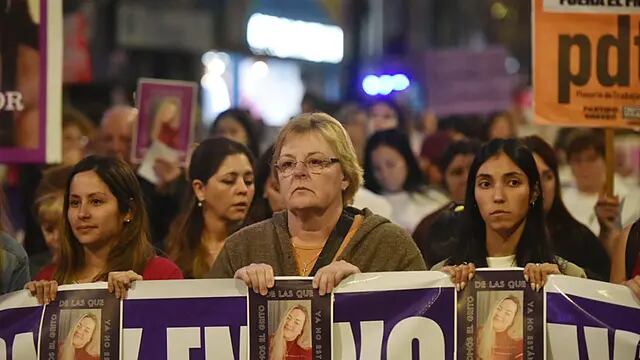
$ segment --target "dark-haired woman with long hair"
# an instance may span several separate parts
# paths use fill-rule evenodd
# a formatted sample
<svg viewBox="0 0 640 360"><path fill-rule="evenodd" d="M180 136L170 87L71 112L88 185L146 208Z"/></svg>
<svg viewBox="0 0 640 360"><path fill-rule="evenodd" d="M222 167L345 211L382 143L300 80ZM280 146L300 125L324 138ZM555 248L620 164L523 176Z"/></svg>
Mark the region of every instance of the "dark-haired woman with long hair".
<svg viewBox="0 0 640 360"><path fill-rule="evenodd" d="M606 251L598 239L587 227L576 220L568 211L562 201L557 159L554 150L541 138L537 136L528 136L521 140L532 152L540 175L541 187L544 199L543 206L545 214L545 221L554 250L557 255L582 267L590 278L605 281L609 281L610 261Z"/></svg>
<svg viewBox="0 0 640 360"><path fill-rule="evenodd" d="M191 183L191 191L186 210L174 221L168 242L168 251L170 258L174 260L188 278L202 278L208 272L224 245L225 239L235 231L244 220L249 210L255 192L254 181L253 157L248 148L242 144L226 138L212 138L204 141L197 146L192 155L188 172Z"/></svg>
<svg viewBox="0 0 640 360"><path fill-rule="evenodd" d="M426 216L436 211L450 201L442 192L427 187L423 175L413 154L407 136L401 132L393 129L378 132L371 136L367 143L365 153L365 171L364 175L365 187L372 191L381 195L390 203L393 208L390 220L404 228L407 232L412 233L418 223Z"/></svg>
<svg viewBox="0 0 640 360"><path fill-rule="evenodd" d="M531 283L532 288L539 289L544 285L547 275L561 273L574 276L586 277L584 271L575 265L554 255L549 242L544 220L543 199L537 167L531 151L519 141L515 139L495 139L481 147L474 160L470 169L465 200L465 206L460 228L458 248L450 258L434 266L434 270L442 270L449 273L458 288L463 288L472 277L476 267L497 267L501 268L524 267L524 279Z"/></svg>
<svg viewBox="0 0 640 360"><path fill-rule="evenodd" d="M29 282L25 287L43 303L48 303L55 299L58 284L84 283L102 281L107 281L109 289L119 298L124 297L129 286L134 280L143 280L182 279L182 274L176 265L169 260L156 255L149 239L148 221L140 187L135 175L128 164L114 158L93 155L83 159L72 168L66 187L63 207L64 221L60 244L60 263L48 272L41 272L37 280Z"/></svg>

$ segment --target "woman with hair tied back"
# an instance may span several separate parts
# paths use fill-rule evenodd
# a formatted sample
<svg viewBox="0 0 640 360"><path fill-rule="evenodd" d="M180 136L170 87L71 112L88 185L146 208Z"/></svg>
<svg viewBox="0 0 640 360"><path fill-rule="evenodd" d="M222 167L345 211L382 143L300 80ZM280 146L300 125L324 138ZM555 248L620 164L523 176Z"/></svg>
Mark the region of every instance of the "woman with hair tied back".
<svg viewBox="0 0 640 360"><path fill-rule="evenodd" d="M321 295L331 292L340 281L349 275L360 272L422 270L426 269L420 253L412 240L402 229L368 210L359 210L349 206L362 181L362 172L352 145L344 129L337 120L324 113L307 113L295 117L281 130L275 146L273 161L273 172L287 210L275 214L269 219L242 229L228 238L209 275L216 278L240 278L255 291L265 295L274 284L274 276L314 276L313 285Z"/></svg>
<svg viewBox="0 0 640 360"><path fill-rule="evenodd" d="M85 283L101 281L107 281L109 290L122 299L133 281L142 280L182 279L182 274L175 264L169 260L156 255L149 239L148 221L139 184L129 165L122 161L114 158L92 155L80 161L72 168L65 190L63 210L64 218L62 233L60 237L60 259L59 264L46 273L40 272L41 280L28 282L25 286L42 304L55 300L58 284Z"/></svg>
<svg viewBox="0 0 640 360"><path fill-rule="evenodd" d="M211 267L224 245L226 238L240 227L246 216L254 196L255 187L254 182L253 157L248 148L242 144L226 138L210 138L200 143L195 149L191 157L188 173L192 185L186 209L175 221L170 232L168 243L169 257L177 263L187 278L201 278L210 271Z"/></svg>
<svg viewBox="0 0 640 360"><path fill-rule="evenodd" d="M508 268L515 267L524 267L524 279L530 283L532 289L539 290L544 285L548 274L562 274L586 278L584 271L577 266L553 254L546 231L543 204L544 200L537 168L531 151L517 139L495 139L481 147L474 160L470 169L465 200L465 206L460 226L458 249L447 259L434 266L432 270L441 270L450 274L458 289L463 289L468 281L472 279L476 267Z"/></svg>

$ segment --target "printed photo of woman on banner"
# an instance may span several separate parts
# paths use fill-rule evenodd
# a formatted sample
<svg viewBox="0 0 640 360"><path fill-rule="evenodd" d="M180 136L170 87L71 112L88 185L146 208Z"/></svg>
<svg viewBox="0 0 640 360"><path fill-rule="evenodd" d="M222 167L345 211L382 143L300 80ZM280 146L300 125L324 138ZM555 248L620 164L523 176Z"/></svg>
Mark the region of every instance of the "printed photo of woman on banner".
<svg viewBox="0 0 640 360"><path fill-rule="evenodd" d="M120 358L120 301L105 289L96 289L94 285L72 286L60 287L56 300L46 306L40 338L40 359L81 360L90 360L107 359L116 360Z"/></svg>
<svg viewBox="0 0 640 360"><path fill-rule="evenodd" d="M61 91L54 93L48 93L47 88L62 89L62 3L43 0L6 0L0 2L0 163L38 163L59 161L61 154L60 144L61 132Z"/></svg>
<svg viewBox="0 0 640 360"><path fill-rule="evenodd" d="M312 278L290 277L276 277L275 286L264 296L249 290L249 339L248 343L250 359L287 360L309 360L313 359L324 360L332 359L332 295L319 296L318 290L312 289Z"/></svg>
<svg viewBox="0 0 640 360"><path fill-rule="evenodd" d="M524 279L522 270L502 270L478 269L469 284L458 296L458 359L503 360L530 358L545 359L544 291L534 291Z"/></svg>

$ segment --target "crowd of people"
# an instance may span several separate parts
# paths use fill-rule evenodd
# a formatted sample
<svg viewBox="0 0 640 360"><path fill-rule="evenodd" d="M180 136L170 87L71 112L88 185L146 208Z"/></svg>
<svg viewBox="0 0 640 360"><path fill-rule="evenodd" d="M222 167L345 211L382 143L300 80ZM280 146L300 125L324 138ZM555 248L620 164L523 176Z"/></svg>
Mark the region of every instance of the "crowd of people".
<svg viewBox="0 0 640 360"><path fill-rule="evenodd" d="M154 184L137 174L137 164L131 163L131 142L137 115L135 107L115 106L105 112L97 128L79 111L66 109L63 124L63 164L38 169L36 187L25 186L30 205L23 221L26 227L21 245L7 220L17 208L6 205L0 191L0 293L27 288L42 304L55 300L58 285L105 281L116 297L123 298L134 281L193 278L238 278L260 294L266 294L277 276L310 276L321 294L329 293L348 275L363 272L439 270L449 273L457 288L462 290L479 267L524 268L524 278L538 291L551 273L626 284L640 297L640 191L637 177L615 176L616 197L605 194L605 150L602 132L592 129L565 130L553 146L539 135L518 137L517 124L507 112L483 118L441 118L429 132L416 133L398 105L387 99L375 101L365 108L351 103L329 115L314 108L289 120L272 143L261 143L250 112L234 108L220 114L203 139L193 146L185 164L158 158L153 167L159 181ZM37 252L39 240L47 251Z"/></svg>

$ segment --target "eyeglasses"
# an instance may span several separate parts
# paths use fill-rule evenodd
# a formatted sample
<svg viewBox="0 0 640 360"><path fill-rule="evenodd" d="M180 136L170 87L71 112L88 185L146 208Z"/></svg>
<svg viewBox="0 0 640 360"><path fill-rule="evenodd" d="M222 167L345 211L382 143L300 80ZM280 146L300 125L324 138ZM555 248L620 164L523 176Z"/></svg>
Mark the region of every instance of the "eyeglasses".
<svg viewBox="0 0 640 360"><path fill-rule="evenodd" d="M320 173L331 165L335 163L339 163L339 159L335 158L310 157L304 160L297 161L290 159L282 159L277 161L274 165L275 167L283 177L287 177L293 174L293 172L299 163L302 163L307 170L311 173L317 174Z"/></svg>

